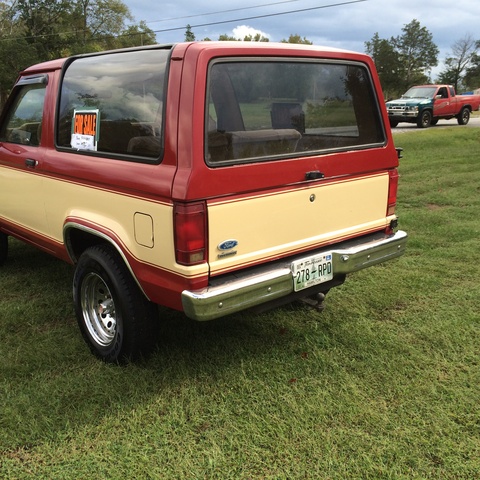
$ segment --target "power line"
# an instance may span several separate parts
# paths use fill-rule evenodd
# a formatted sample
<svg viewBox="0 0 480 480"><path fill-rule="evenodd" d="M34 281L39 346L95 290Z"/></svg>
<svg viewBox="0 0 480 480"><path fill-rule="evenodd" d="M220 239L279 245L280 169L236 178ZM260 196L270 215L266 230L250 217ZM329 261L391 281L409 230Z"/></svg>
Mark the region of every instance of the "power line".
<svg viewBox="0 0 480 480"><path fill-rule="evenodd" d="M319 6L293 10L289 11L253 16L205 23L189 26L192 28L196 28L244 21L271 17L291 14L329 8L364 2L369 0L352 0L343 2L335 3ZM29 38L27 39L43 38L71 33L78 33L82 31L58 32L25 37L9 37L1 38L0 41L14 40L20 38ZM172 31L184 30L187 26L183 25L182 26L156 30L152 30L153 33L160 33ZM145 32L136 32L134 33L121 34L116 37L137 35ZM293 2L298 0L285 0L287 1L276 2L268 5ZM243 8L230 10L233 11L243 10ZM180 19L189 17L177 17ZM202 15L192 15L195 16L204 16ZM245 7L248 8L256 8L254 7Z"/></svg>
<svg viewBox="0 0 480 480"><path fill-rule="evenodd" d="M176 20L180 20L192 18L209 16L240 11L244 10L255 9L261 8L269 6L273 6L288 3L297 2L300 0L285 0L281 1L259 5L252 6L248 7L242 7L238 8L205 13L188 15L184 16L166 18L158 20L154 20L145 22L147 24L165 22Z"/></svg>
<svg viewBox="0 0 480 480"><path fill-rule="evenodd" d="M320 6L294 10L283 12L262 15L226 20L206 23L194 25L189 26L193 29L194 28L217 25L229 23L232 23L250 20L271 17L285 15L290 14L310 11L346 5L364 2L368 0L354 0ZM178 27L174 27L165 29L153 30L154 33L160 33L186 29L185 28L185 25Z"/></svg>

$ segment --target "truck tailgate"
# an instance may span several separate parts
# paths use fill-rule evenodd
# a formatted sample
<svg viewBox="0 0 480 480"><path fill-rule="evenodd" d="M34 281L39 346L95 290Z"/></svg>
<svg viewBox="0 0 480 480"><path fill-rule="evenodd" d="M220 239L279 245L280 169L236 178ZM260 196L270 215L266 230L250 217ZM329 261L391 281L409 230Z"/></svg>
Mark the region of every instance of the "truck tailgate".
<svg viewBox="0 0 480 480"><path fill-rule="evenodd" d="M389 184L389 176L386 172L353 178L301 186L232 199L213 201L208 204L209 254L210 275L218 275L234 269L242 268L327 245L384 228L389 224L391 218L386 215Z"/></svg>

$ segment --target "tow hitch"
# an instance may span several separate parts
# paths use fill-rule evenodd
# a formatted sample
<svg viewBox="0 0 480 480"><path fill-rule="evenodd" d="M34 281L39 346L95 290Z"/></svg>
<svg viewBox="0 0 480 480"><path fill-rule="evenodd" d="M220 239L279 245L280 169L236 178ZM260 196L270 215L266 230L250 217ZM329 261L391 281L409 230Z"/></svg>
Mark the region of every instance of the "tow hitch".
<svg viewBox="0 0 480 480"><path fill-rule="evenodd" d="M321 312L325 309L325 305L324 301L326 296L326 294L321 292L307 297L300 298L299 301L300 302L313 308L319 312Z"/></svg>

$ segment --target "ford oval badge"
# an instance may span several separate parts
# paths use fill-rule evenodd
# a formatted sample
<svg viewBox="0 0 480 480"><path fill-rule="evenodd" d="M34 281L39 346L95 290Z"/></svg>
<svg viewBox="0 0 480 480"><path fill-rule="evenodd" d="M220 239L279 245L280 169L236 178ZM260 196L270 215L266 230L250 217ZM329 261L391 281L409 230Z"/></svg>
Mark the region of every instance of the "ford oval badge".
<svg viewBox="0 0 480 480"><path fill-rule="evenodd" d="M224 241L218 245L218 249L222 251L224 251L229 250L234 248L238 245L238 241L234 239L230 239Z"/></svg>

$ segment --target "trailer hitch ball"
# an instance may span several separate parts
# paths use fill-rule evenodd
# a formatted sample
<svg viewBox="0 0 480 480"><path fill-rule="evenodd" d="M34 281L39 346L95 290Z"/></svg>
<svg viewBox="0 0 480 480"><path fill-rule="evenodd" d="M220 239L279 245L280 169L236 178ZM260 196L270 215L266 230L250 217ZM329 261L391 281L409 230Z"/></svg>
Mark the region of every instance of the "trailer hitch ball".
<svg viewBox="0 0 480 480"><path fill-rule="evenodd" d="M308 297L301 298L300 301L304 304L309 306L320 312L324 310L325 306L324 302L325 298L325 294L321 292L317 293Z"/></svg>

